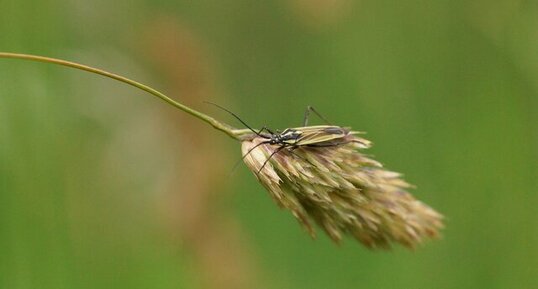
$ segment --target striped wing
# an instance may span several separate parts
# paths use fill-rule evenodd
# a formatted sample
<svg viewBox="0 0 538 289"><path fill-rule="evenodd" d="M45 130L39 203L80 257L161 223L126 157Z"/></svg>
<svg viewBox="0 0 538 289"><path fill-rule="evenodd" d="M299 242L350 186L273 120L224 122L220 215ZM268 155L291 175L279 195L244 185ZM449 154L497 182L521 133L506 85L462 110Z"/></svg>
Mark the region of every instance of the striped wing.
<svg viewBox="0 0 538 289"><path fill-rule="evenodd" d="M333 141L344 137L350 133L350 131L344 128L337 126L320 125L318 126L312 126L293 128L296 130L301 132L301 136L297 140L296 145L310 145Z"/></svg>

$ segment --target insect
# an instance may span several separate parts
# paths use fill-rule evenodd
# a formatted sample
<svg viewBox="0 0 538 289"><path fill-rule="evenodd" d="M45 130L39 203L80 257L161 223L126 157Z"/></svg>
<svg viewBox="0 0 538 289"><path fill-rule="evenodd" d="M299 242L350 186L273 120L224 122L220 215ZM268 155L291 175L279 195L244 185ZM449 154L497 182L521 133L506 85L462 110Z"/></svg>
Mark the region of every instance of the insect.
<svg viewBox="0 0 538 289"><path fill-rule="evenodd" d="M257 176L273 156L277 154L285 148L291 153L300 158L302 157L294 153L294 150L300 147L329 147L341 145L351 142L363 142L357 138L346 139L346 135L358 133L351 131L347 128L332 125L319 113L312 106L307 106L302 127L287 128L281 132L279 130L273 131L265 126L258 131L255 130L234 113L219 105L209 102L208 103L214 105L230 114L243 124L247 128L259 137L266 139L251 148L242 156L241 161L258 147L266 144L279 146L269 156L265 161L256 174ZM327 125L308 126L309 115L312 111L319 117L327 123Z"/></svg>

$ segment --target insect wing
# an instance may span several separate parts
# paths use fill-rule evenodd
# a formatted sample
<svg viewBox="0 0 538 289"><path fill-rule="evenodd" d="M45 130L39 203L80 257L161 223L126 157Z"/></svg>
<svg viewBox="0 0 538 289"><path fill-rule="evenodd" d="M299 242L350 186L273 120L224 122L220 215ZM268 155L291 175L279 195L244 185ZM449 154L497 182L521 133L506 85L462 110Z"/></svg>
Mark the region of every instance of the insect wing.
<svg viewBox="0 0 538 289"><path fill-rule="evenodd" d="M341 127L335 126L310 126L304 127L295 128L296 130L301 132L301 136L297 139L296 145L309 145L322 143L331 141L345 137L349 132L349 131Z"/></svg>

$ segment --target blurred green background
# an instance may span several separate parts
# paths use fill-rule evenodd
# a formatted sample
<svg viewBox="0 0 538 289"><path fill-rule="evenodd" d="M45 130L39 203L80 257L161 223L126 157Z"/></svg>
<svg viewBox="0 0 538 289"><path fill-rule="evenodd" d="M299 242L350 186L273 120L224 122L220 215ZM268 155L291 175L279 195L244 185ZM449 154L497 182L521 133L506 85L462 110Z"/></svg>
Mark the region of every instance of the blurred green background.
<svg viewBox="0 0 538 289"><path fill-rule="evenodd" d="M141 0L127 1L36 1L0 0L0 51L31 53L73 60L113 71L154 86L182 102L232 124L237 125L228 115L202 102L207 99L230 108L255 127L283 128L300 124L305 106L313 105L333 122L366 131L375 145L369 152L390 169L405 173L406 179L417 186L414 195L447 216L443 239L429 243L413 252L399 248L390 252L371 252L349 238L337 247L323 235L312 241L288 212L280 211L244 165L231 175L234 162L241 158L237 142L150 96L125 85L95 75L39 63L0 59L0 288L490 288L538 288L538 174L538 3L534 1L356 1L340 0L216 1Z"/></svg>

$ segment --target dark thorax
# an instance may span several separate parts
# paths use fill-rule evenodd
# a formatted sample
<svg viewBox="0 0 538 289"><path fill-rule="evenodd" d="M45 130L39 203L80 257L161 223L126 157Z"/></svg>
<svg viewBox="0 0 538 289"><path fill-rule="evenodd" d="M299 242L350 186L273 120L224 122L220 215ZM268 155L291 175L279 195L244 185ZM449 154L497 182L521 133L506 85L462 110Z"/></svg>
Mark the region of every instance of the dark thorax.
<svg viewBox="0 0 538 289"><path fill-rule="evenodd" d="M274 145L278 144L286 146L293 145L294 145L302 134L302 132L295 129L292 129L288 128L281 132L277 131L273 134L268 135L269 140L268 143Z"/></svg>

